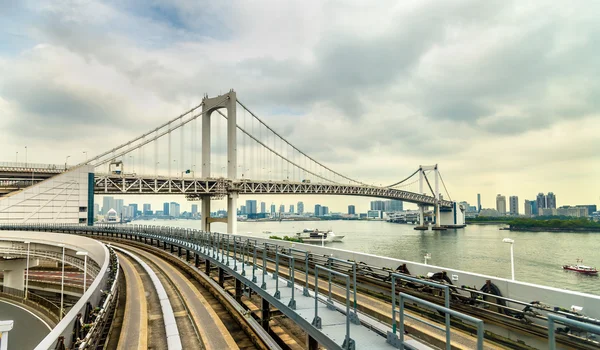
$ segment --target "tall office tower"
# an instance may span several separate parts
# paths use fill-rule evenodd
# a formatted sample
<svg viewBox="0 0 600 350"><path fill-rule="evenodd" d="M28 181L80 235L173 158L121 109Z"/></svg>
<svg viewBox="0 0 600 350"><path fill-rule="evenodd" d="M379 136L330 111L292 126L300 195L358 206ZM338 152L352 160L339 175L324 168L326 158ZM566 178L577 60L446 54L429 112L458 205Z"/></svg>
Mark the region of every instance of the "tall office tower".
<svg viewBox="0 0 600 350"><path fill-rule="evenodd" d="M519 215L518 198L518 196L510 196L509 199L509 211L510 215Z"/></svg>
<svg viewBox="0 0 600 350"><path fill-rule="evenodd" d="M348 214L351 215L355 215L355 206L353 205L349 205L348 208Z"/></svg>
<svg viewBox="0 0 600 350"><path fill-rule="evenodd" d="M257 201L255 200L246 200L246 214L257 214Z"/></svg>
<svg viewBox="0 0 600 350"><path fill-rule="evenodd" d="M556 203L556 197L553 192L548 192L547 196L546 197L546 208L555 209L557 208Z"/></svg>
<svg viewBox="0 0 600 350"><path fill-rule="evenodd" d="M297 204L297 210L299 215L302 215L304 212L304 203L301 201L300 200Z"/></svg>
<svg viewBox="0 0 600 350"><path fill-rule="evenodd" d="M260 204L261 208L261 213L266 213L266 204L265 202L261 202Z"/></svg>
<svg viewBox="0 0 600 350"><path fill-rule="evenodd" d="M106 215L109 210L114 208L114 197L110 196L104 196L103 199L102 214L105 215Z"/></svg>
<svg viewBox="0 0 600 350"><path fill-rule="evenodd" d="M322 216L321 206L320 204L316 204L315 207L314 212L314 216Z"/></svg>
<svg viewBox="0 0 600 350"><path fill-rule="evenodd" d="M506 213L506 197L501 195L502 194L498 194L496 198L496 208L500 215L505 215Z"/></svg>
<svg viewBox="0 0 600 350"><path fill-rule="evenodd" d="M170 206L168 202L164 202L163 205L163 215L168 216L170 215L170 211L169 210Z"/></svg>
<svg viewBox="0 0 600 350"><path fill-rule="evenodd" d="M478 193L477 196L477 212L480 212L482 208L481 203L481 194Z"/></svg>

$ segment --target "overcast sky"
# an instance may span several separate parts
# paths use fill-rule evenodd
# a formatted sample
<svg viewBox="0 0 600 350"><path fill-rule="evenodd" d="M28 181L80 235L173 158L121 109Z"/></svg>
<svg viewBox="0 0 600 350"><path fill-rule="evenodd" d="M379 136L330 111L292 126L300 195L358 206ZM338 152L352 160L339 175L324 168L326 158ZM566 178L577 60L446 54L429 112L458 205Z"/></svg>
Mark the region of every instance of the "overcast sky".
<svg viewBox="0 0 600 350"><path fill-rule="evenodd" d="M483 207L495 207L495 194L517 195L523 212L523 200L548 191L556 193L558 205L600 203L600 137L600 27L598 17L600 2L594 1L318 1L220 1L175 0L61 1L45 2L0 0L0 161L23 161L26 145L29 162L64 163L67 154L72 162L84 160L83 152L97 154L158 125L201 101L204 92L212 96L234 88L240 99L298 147L342 173L369 183L390 183L409 175L421 164L439 164L452 198L475 204L477 192L483 194ZM348 203L357 204L359 212L366 210L367 199L328 197L262 198L267 202L291 204L303 199L308 207L319 201L341 212ZM157 203L175 198L125 199L129 201Z"/></svg>

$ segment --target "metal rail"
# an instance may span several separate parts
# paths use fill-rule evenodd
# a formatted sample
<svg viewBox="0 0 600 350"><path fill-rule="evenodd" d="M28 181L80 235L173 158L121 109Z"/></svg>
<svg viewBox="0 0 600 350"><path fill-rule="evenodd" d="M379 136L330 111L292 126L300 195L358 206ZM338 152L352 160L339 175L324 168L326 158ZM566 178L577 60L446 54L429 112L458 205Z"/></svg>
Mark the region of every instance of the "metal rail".
<svg viewBox="0 0 600 350"><path fill-rule="evenodd" d="M548 321L549 339L548 337L549 345L549 350L556 350L556 341L555 339L556 335L555 323L557 321L566 325L576 327L585 331L599 335L600 335L600 326L590 324L560 316L552 314L548 314Z"/></svg>

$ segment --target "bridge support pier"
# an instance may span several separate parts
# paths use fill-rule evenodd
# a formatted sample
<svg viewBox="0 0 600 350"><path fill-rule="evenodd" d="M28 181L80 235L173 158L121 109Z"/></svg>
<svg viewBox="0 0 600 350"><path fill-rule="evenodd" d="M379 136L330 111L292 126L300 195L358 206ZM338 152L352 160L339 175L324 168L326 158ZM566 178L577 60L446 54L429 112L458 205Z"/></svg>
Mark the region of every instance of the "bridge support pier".
<svg viewBox="0 0 600 350"><path fill-rule="evenodd" d="M200 264L200 258L198 253L195 253L195 267L198 268Z"/></svg>
<svg viewBox="0 0 600 350"><path fill-rule="evenodd" d="M220 266L218 269L218 283L222 288L224 285L224 271ZM237 294L237 291L236 292Z"/></svg>
<svg viewBox="0 0 600 350"><path fill-rule="evenodd" d="M202 196L204 197L201 197L201 230L204 232L210 232L210 206L211 208L210 203L211 199L207 196Z"/></svg>
<svg viewBox="0 0 600 350"><path fill-rule="evenodd" d="M307 347L308 350L318 350L319 348L319 343L312 337L307 333L306 337L307 337L306 341Z"/></svg>
<svg viewBox="0 0 600 350"><path fill-rule="evenodd" d="M262 302L261 303L261 324L262 328L269 332L270 328L269 326L270 316L270 306L269 302L265 299L261 298Z"/></svg>
<svg viewBox="0 0 600 350"><path fill-rule="evenodd" d="M237 234L237 203L238 193L229 193L227 200L228 215L227 218L227 229L228 233L233 234Z"/></svg>
<svg viewBox="0 0 600 350"><path fill-rule="evenodd" d="M236 278L235 281L235 300L239 302L241 305L241 299L243 292L242 284L241 280L240 280Z"/></svg>
<svg viewBox="0 0 600 350"><path fill-rule="evenodd" d="M205 273L209 276L210 276L211 264L209 259L205 259Z"/></svg>

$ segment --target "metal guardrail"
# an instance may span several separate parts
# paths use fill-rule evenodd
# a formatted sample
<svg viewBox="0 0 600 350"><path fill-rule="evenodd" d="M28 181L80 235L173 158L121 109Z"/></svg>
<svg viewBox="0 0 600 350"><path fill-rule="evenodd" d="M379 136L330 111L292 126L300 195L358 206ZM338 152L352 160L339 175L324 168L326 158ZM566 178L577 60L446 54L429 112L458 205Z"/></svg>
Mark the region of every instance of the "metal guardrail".
<svg viewBox="0 0 600 350"><path fill-rule="evenodd" d="M482 320L476 318L438 305L413 296L402 292L399 295L399 306L400 310L399 313L400 317L399 328L399 338L398 347L402 349L407 345L404 340L404 308L405 300L409 300L423 305L444 313L467 321L475 324L477 328L477 350L483 350L484 328L484 324ZM438 326L426 321L422 320L420 321L430 326L436 327ZM446 325L445 333L450 334L450 330L449 325Z"/></svg>
<svg viewBox="0 0 600 350"><path fill-rule="evenodd" d="M555 324L557 321L565 325L575 327L584 331L600 335L600 326L590 324L560 316L553 314L548 314L549 346L549 350L556 350L556 333Z"/></svg>
<svg viewBox="0 0 600 350"><path fill-rule="evenodd" d="M398 343L399 340L396 334L397 327L396 320L396 279L398 279L426 285L443 290L444 292L445 301L444 305L446 309L450 309L450 305L449 301L450 297L450 290L448 285L433 282L395 273L391 273L392 299L392 332L388 334L387 342L397 347L401 344ZM445 330L439 327L431 324L421 319L408 315L404 315L407 317L427 324L441 331L445 331L446 339L446 349L451 350L450 318L450 313L445 313Z"/></svg>
<svg viewBox="0 0 600 350"><path fill-rule="evenodd" d="M272 247L278 252L280 246L270 243L259 244L255 241L252 248L251 239L240 243L236 236L226 234L203 232L198 230L157 226L135 225L116 226L112 225L103 225L90 227L82 225L0 225L0 229L17 229L74 233L86 235L106 235L143 241L149 238L157 243L162 240L164 246L169 245L175 245L194 251L218 262L228 262L231 256L238 257L244 261L253 260L253 283L256 277L255 272L257 267L263 269L263 283L266 273L266 264L268 260L275 261L267 256L268 251L272 257L275 254ZM476 324L478 332L478 343L483 342L483 321L450 309L404 293L400 293L400 314L401 320L399 325L400 331L400 340L404 342L404 334L404 301L409 300L427 307ZM392 288L395 288L396 279L401 279L445 290L445 306L449 306L450 289L448 285L440 284L419 278L415 278L399 274L390 274L392 281ZM296 249L286 248L282 250L288 252L290 256L295 252L303 254L303 261L307 266L312 254ZM346 287L347 295L346 299L348 315L351 314L349 306L350 296L349 276L332 269L347 280ZM262 266L256 266L256 259L259 249L262 249L263 262ZM314 272L317 280L318 271L327 268L311 260L316 266ZM300 322L301 327L306 327L302 321L294 317L286 311L286 315L295 321ZM569 319L565 322L577 322L589 326L591 324ZM429 325L436 329L444 329L435 325ZM428 323L423 320L415 318L418 322ZM307 278L305 290L309 287ZM448 322L445 329L449 333ZM280 274L277 269L274 274ZM336 348L330 341L331 347ZM394 315L395 310L391 310ZM392 319L397 318L393 315ZM558 321L563 322L562 318Z"/></svg>

